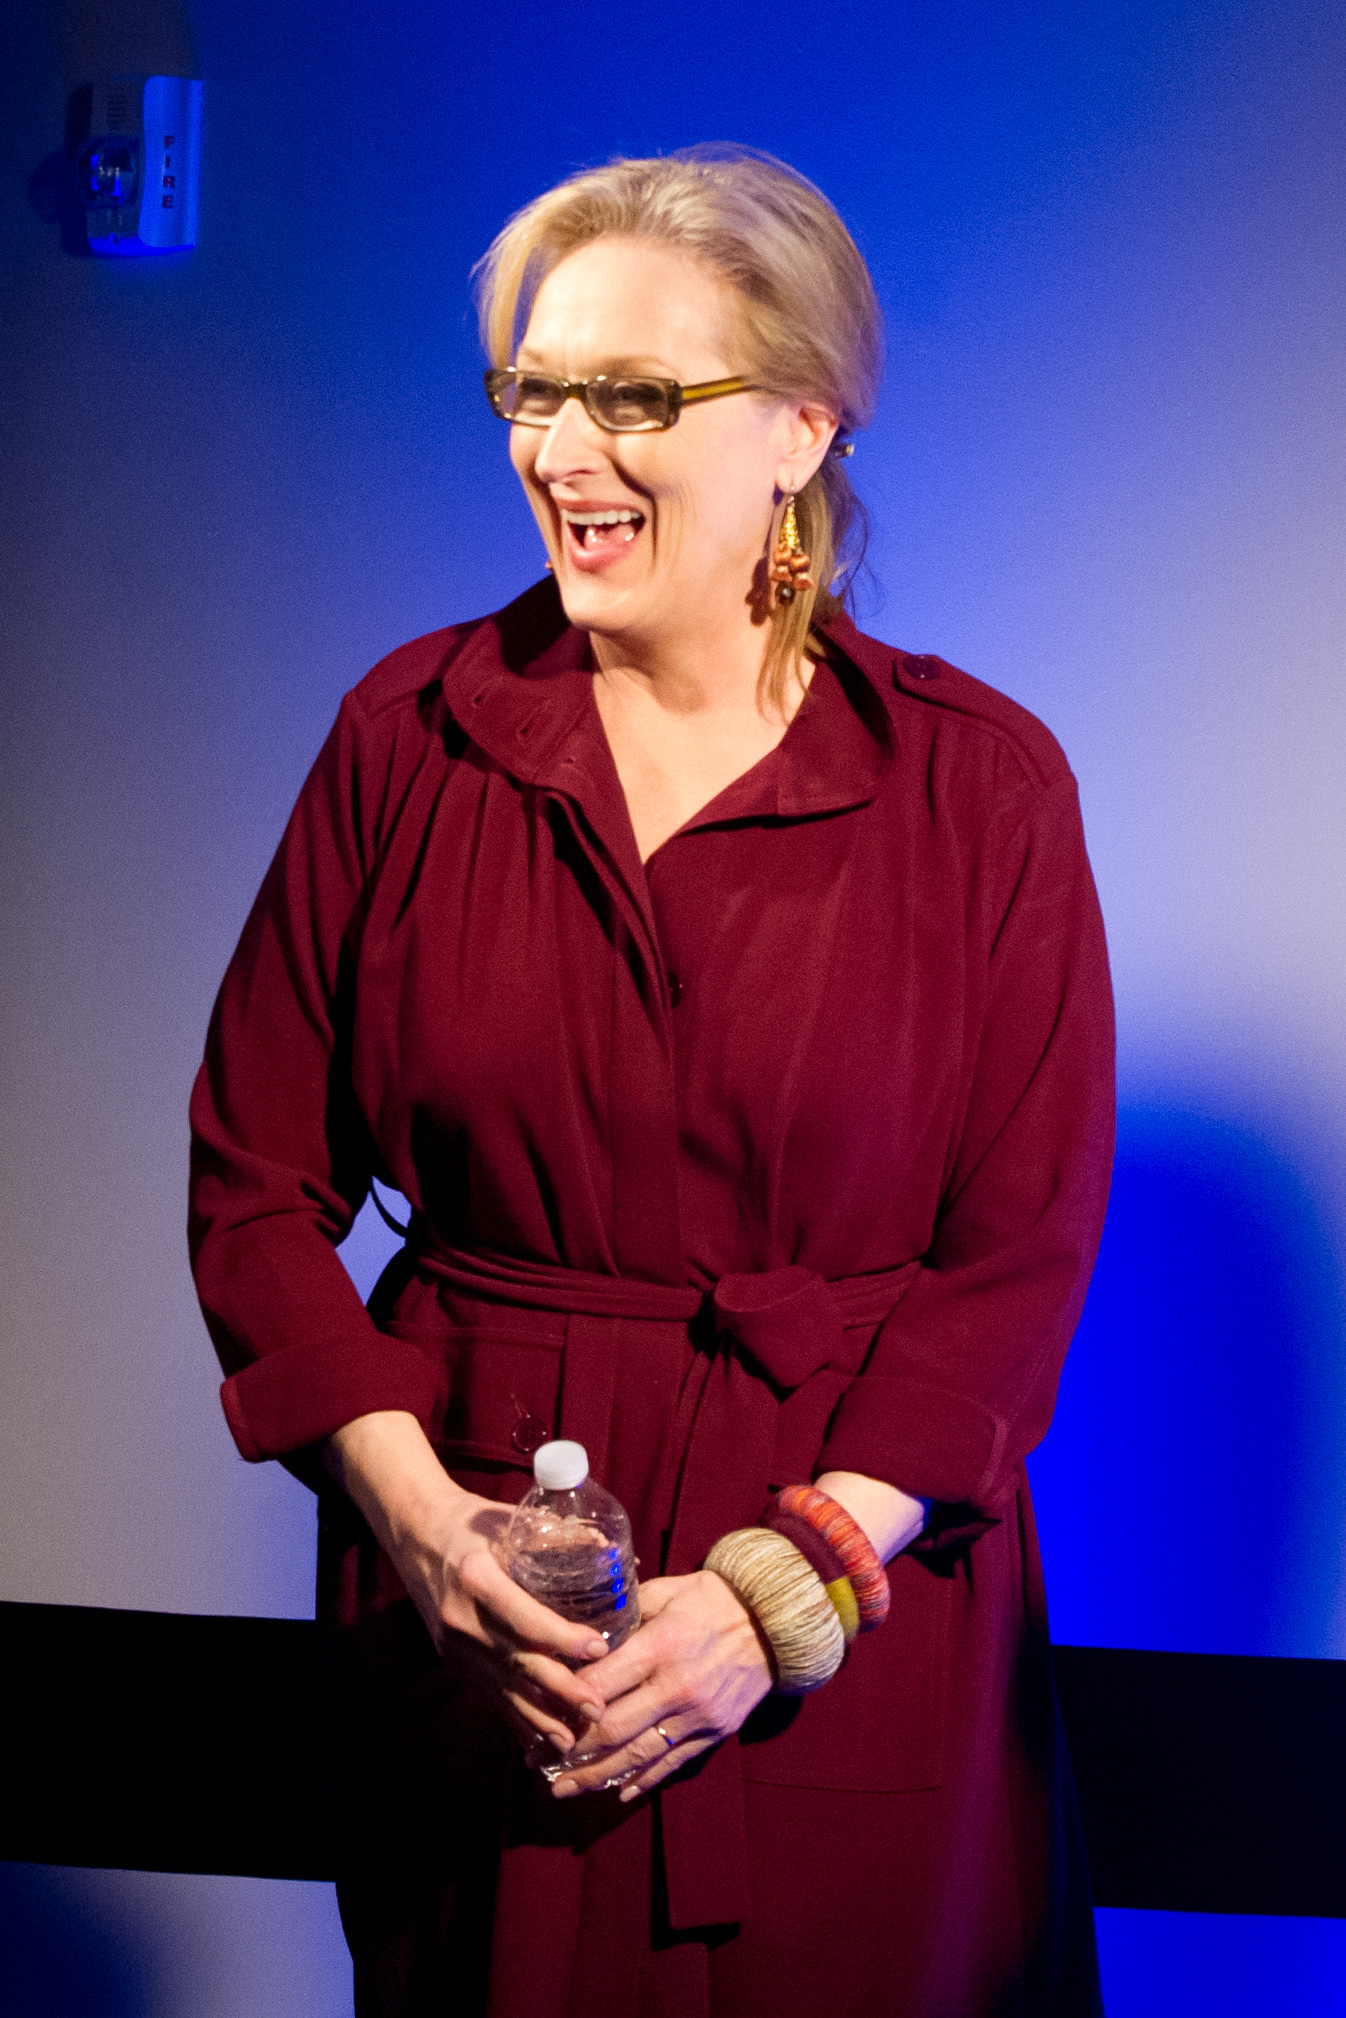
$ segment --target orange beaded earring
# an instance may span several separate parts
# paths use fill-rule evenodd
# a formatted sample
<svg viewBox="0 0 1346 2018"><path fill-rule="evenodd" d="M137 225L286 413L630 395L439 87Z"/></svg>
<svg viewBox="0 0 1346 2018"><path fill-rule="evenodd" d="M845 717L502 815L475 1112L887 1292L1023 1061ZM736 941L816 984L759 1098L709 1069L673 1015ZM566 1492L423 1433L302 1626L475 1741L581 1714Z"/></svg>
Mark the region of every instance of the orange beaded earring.
<svg viewBox="0 0 1346 2018"><path fill-rule="evenodd" d="M803 549L798 530L795 508L795 493L789 493L768 579L776 585L776 603L778 607L793 603L798 592L814 589L816 585L809 576L810 557Z"/></svg>

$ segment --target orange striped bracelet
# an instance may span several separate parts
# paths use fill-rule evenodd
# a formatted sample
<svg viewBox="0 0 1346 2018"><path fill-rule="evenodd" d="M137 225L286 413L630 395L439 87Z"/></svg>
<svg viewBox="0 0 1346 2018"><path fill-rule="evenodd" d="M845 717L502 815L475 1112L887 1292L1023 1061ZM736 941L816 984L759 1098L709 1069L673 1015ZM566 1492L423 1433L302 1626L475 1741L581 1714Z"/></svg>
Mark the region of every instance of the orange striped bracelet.
<svg viewBox="0 0 1346 2018"><path fill-rule="evenodd" d="M867 1536L849 1513L833 1498L810 1484L785 1487L776 1497L781 1511L803 1519L831 1546L852 1586L859 1616L859 1629L863 1632L875 1629L887 1617L890 1601L889 1582L883 1566Z"/></svg>

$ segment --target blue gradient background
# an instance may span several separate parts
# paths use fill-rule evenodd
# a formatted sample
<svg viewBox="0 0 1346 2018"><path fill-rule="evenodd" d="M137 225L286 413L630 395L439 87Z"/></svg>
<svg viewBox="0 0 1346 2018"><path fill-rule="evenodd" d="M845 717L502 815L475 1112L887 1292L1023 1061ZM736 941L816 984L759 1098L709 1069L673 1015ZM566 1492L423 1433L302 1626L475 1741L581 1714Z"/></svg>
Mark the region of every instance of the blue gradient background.
<svg viewBox="0 0 1346 2018"><path fill-rule="evenodd" d="M504 602L539 571L538 541L480 392L466 272L509 210L577 164L729 136L785 154L834 197L871 262L890 324L890 374L880 419L852 465L876 525L860 620L897 644L945 654L1043 714L1075 764L1116 967L1123 1104L1113 1211L1052 1435L1033 1462L1058 1639L1156 1648L1345 1657L1346 985L1344 539L1346 532L1346 15L1319 0L799 6L795 0L628 16L517 5L496 17L413 1L378 17L351 4L197 0L192 19L206 88L201 247L186 260L132 265L73 259L23 197L30 172L61 140L65 80L56 17L24 0L2 27L4 595L0 813L4 882L0 1503L6 1599L283 1615L308 1613L315 1533L309 1496L276 1469L246 1469L230 1450L183 1252L186 1099L215 988L296 791L345 688L401 639ZM327 1887L10 1868L0 1889L16 2011L312 2018L349 2009L346 1969ZM1112 2018L1346 2010L1346 1924L1111 1913L1099 1916ZM345 1253L368 1282L387 1238L366 1213Z"/></svg>

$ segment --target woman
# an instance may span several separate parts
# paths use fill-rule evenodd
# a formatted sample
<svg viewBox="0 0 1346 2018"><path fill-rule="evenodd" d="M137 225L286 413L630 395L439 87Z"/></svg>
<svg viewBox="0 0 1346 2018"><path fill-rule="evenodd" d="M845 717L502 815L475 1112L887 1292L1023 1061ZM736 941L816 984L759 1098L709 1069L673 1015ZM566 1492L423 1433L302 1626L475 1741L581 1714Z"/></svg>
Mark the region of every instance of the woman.
<svg viewBox="0 0 1346 2018"><path fill-rule="evenodd" d="M1044 1433L1101 1228L1111 1147L1111 1014L1104 945L1069 769L1043 727L952 667L863 638L838 601L855 528L842 453L871 412L881 360L878 315L864 262L813 186L764 156L701 150L575 176L516 216L483 263L489 393L544 540L552 577L499 614L404 646L352 692L303 792L223 986L194 1100L193 1259L239 1449L289 1462L321 1495L320 1614L339 1625L335 1719L345 1916L361 2013L620 2014L1082 2014L1099 2008L1088 1892L1058 1736L1025 1455ZM632 1516L643 1573L641 1630L613 1654L513 1586L494 1550L540 1441L574 1436ZM411 1201L409 1238L364 1311L335 1253L375 1176ZM514 1735L544 1736L570 1764L551 1792Z"/></svg>

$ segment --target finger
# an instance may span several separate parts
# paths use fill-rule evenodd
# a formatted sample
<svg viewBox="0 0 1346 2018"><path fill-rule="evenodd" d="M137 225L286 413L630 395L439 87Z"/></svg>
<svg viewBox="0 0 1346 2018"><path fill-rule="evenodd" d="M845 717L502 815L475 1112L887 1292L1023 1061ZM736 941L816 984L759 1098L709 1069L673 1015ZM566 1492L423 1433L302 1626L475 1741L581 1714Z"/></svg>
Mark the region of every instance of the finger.
<svg viewBox="0 0 1346 2018"><path fill-rule="evenodd" d="M573 1740L597 1730L603 1713L601 1701L583 1700L576 1702L560 1695L558 1688L549 1687L540 1682L517 1662L501 1678L501 1687L508 1694L519 1696L531 1705L534 1715L569 1733Z"/></svg>
<svg viewBox="0 0 1346 2018"><path fill-rule="evenodd" d="M639 1598L642 1622L656 1617L688 1581L685 1577L666 1576L640 1582L639 1587Z"/></svg>
<svg viewBox="0 0 1346 2018"><path fill-rule="evenodd" d="M459 1585L477 1606L509 1631L516 1640L550 1650L567 1660L596 1661L607 1654L607 1644L593 1630L563 1619L517 1585L488 1549L476 1549L464 1559L458 1573Z"/></svg>
<svg viewBox="0 0 1346 2018"><path fill-rule="evenodd" d="M484 1638L455 1628L447 1636L441 1651L456 1643L461 1658L504 1694L512 1689L529 1696L534 1704L571 1727L585 1729L602 1717L605 1707L604 1697L583 1677L556 1660L523 1647L500 1631Z"/></svg>
<svg viewBox="0 0 1346 2018"><path fill-rule="evenodd" d="M499 1651L509 1667L512 1682L516 1685L525 1685L539 1695L553 1699L552 1706L559 1716L581 1717L586 1727L603 1716L607 1707L604 1695L594 1685L586 1669L576 1673L549 1656L526 1649L503 1647Z"/></svg>
<svg viewBox="0 0 1346 2018"><path fill-rule="evenodd" d="M633 1743L640 1734L661 1724L668 1728L679 1712L679 1707L654 1679L611 1701L591 1734L595 1740L609 1750Z"/></svg>
<svg viewBox="0 0 1346 2018"><path fill-rule="evenodd" d="M535 1647L549 1649L566 1661L594 1661L607 1652L607 1644L591 1629L567 1621L517 1584L491 1551L479 1548L466 1557L458 1569L459 1586L485 1616L483 1624L503 1626L513 1640Z"/></svg>
<svg viewBox="0 0 1346 2018"><path fill-rule="evenodd" d="M628 1804L652 1790L691 1761L709 1749L717 1740L715 1736L707 1734L691 1738L665 1750L665 1754L637 1776L632 1778L622 1789L619 1798L622 1803Z"/></svg>
<svg viewBox="0 0 1346 2018"><path fill-rule="evenodd" d="M516 1674L526 1676L534 1685L570 1702L592 1703L600 1715L607 1699L592 1681L590 1668L574 1670L548 1653L504 1641L496 1650Z"/></svg>
<svg viewBox="0 0 1346 2018"><path fill-rule="evenodd" d="M586 1666L584 1674L594 1688L608 1704L647 1681L655 1671L659 1658L657 1645L643 1621L641 1627L621 1647Z"/></svg>
<svg viewBox="0 0 1346 2018"><path fill-rule="evenodd" d="M626 1780L637 1793L647 1785L653 1785L713 1743L717 1734L692 1728L685 1736L665 1725L664 1730L647 1729L628 1744L576 1763L552 1786L555 1797L562 1800L578 1794L603 1790Z"/></svg>
<svg viewBox="0 0 1346 2018"><path fill-rule="evenodd" d="M521 1691L506 1691L503 1699L518 1734L528 1741L540 1736L551 1742L559 1757L569 1754L589 1727L583 1719L577 1717L572 1721L580 1728L574 1729Z"/></svg>
<svg viewBox="0 0 1346 2018"><path fill-rule="evenodd" d="M686 1591L693 1579L686 1577L663 1577L640 1584L641 1626L618 1650L596 1661L588 1671L608 1702L638 1686L653 1673L657 1660L656 1645L648 1629L675 1598Z"/></svg>

